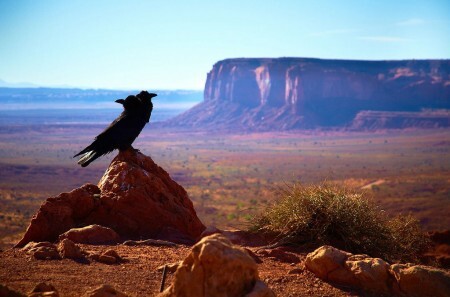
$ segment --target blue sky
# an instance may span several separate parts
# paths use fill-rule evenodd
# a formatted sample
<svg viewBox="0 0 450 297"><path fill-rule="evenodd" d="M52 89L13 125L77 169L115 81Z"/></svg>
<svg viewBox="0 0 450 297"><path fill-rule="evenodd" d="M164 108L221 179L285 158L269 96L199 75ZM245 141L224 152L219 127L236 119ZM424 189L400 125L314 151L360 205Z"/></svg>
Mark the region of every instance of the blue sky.
<svg viewBox="0 0 450 297"><path fill-rule="evenodd" d="M0 79L10 82L29 82L46 86L65 85L83 87L123 89L202 89L208 72L214 63L225 58L242 57L280 57L284 56L349 59L450 59L450 1L425 0L331 1L272 1L234 1L188 1L48 0L33 1L15 0L0 0Z"/></svg>

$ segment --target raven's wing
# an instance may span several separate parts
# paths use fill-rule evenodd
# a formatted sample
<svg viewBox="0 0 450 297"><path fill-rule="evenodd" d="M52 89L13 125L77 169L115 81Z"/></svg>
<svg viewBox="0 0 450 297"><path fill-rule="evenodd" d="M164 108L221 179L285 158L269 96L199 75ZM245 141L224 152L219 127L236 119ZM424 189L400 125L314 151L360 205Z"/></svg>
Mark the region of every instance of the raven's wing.
<svg viewBox="0 0 450 297"><path fill-rule="evenodd" d="M143 121L133 116L127 115L122 115L115 120L101 133L96 137L94 143L98 142L108 153L115 149L121 148L125 148L130 145L134 141L141 131L145 123L140 123Z"/></svg>
<svg viewBox="0 0 450 297"><path fill-rule="evenodd" d="M143 128L142 124L136 121L136 118L130 117L126 113L122 113L119 117L112 122L105 130L96 137L94 142L73 157L83 155L78 162L82 166L84 167L88 165L97 158L114 150L120 148L125 148L131 144Z"/></svg>
<svg viewBox="0 0 450 297"><path fill-rule="evenodd" d="M106 128L97 136L94 138L94 142L75 155L73 156L75 157L79 156L101 146L98 140L99 138L101 139L105 139L106 142L107 140L109 135L115 131L116 129L121 130L123 130L123 128L113 128L117 125L121 126L125 124L120 124L121 120L122 122L125 117L126 119L126 115L127 114L123 113L117 118ZM106 143L103 145L107 145ZM106 151L105 154L107 153Z"/></svg>

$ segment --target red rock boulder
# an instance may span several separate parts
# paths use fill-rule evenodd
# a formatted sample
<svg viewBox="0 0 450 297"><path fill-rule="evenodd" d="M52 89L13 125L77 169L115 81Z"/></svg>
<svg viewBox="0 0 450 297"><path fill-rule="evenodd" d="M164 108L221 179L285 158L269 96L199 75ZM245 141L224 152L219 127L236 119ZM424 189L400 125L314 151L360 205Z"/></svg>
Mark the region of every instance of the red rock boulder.
<svg viewBox="0 0 450 297"><path fill-rule="evenodd" d="M113 160L97 186L89 184L76 189L69 193L64 193L46 200L32 220L23 238L15 245L19 248L32 241L56 241L58 236L72 228L96 224L110 228L117 232L122 238L153 238L164 239L179 242L194 242L200 235L205 228L197 216L192 203L184 188L171 179L168 173L160 167L149 157L132 149L119 153Z"/></svg>
<svg viewBox="0 0 450 297"><path fill-rule="evenodd" d="M128 237L157 238L174 240L181 239L193 240L199 237L205 227L197 216L192 203L183 187L170 178L169 174L149 157L137 151L131 149L120 153L115 157L99 183L99 187L101 191L100 203L101 207L94 210L87 221L109 227L118 232L121 236Z"/></svg>
<svg viewBox="0 0 450 297"><path fill-rule="evenodd" d="M59 236L59 239L62 240L68 239L76 243L93 244L101 244L116 243L120 241L120 236L113 230L107 227L102 226L94 224L95 225L90 225L85 227L79 228L73 228Z"/></svg>
<svg viewBox="0 0 450 297"><path fill-rule="evenodd" d="M55 197L48 198L40 207L37 213L33 217L22 239L17 243L15 247L22 247L31 242L53 241L57 240L59 235L74 227L85 218L89 215L92 210L99 205L93 195L99 195L101 190L96 186L91 184L87 184L68 193L62 193Z"/></svg>

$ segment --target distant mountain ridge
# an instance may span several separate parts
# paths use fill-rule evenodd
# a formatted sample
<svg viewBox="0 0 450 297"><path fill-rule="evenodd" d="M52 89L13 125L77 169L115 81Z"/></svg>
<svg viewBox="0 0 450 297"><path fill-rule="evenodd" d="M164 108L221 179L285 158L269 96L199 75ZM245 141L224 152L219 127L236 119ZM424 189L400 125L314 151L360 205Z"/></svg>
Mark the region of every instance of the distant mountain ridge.
<svg viewBox="0 0 450 297"><path fill-rule="evenodd" d="M450 60L409 60L385 61L332 60L305 58L238 58L222 60L216 63L208 74L204 92L204 101L186 112L167 122L169 126L187 127L207 129L244 130L284 130L308 128L356 126L351 123L361 111L381 111L385 113L370 113L371 123L374 124L373 118L391 112L404 112L417 113L424 120L431 112L421 113L422 109L450 109ZM449 114L441 111L438 115L438 126L447 125L445 119ZM362 121L363 113L358 118L360 129ZM383 128L383 121L379 120L378 128ZM436 114L432 114L431 121L436 118ZM410 113L407 118L415 115Z"/></svg>
<svg viewBox="0 0 450 297"><path fill-rule="evenodd" d="M22 105L24 106L44 104L52 104L55 106L67 105L69 106L75 104L82 105L86 108L94 108L95 104L102 103L117 105L114 101L121 98L125 98L130 95L139 93L142 90L119 90L97 89L61 88L46 88L42 87L34 88L4 88L0 87L0 109L4 109L5 105L12 105L17 106ZM194 90L150 90L158 94L158 99L159 103L184 103L191 102L195 103L200 101L202 96L202 92Z"/></svg>
<svg viewBox="0 0 450 297"><path fill-rule="evenodd" d="M39 87L38 85L31 83L25 82L11 83L0 79L0 88L35 88Z"/></svg>

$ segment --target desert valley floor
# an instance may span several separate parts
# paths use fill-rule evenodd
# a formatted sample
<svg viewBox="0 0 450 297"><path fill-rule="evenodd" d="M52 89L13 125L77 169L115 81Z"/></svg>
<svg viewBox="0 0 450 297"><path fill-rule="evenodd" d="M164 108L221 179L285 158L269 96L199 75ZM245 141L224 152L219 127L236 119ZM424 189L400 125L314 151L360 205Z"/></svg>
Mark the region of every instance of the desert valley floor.
<svg viewBox="0 0 450 297"><path fill-rule="evenodd" d="M153 130L148 126L133 146L150 156L187 190L199 217L206 226L216 226L223 229L246 230L252 216L277 200L276 188L294 182L311 183L332 182L361 191L389 214L411 214L418 218L425 230L450 230L450 134L448 129L363 132L325 131L302 131L277 133L223 134L166 130ZM43 261L32 259L21 250L11 249L24 232L31 218L45 199L76 188L86 183L97 183L116 152L104 157L85 168L80 168L72 156L87 144L103 129L99 126L44 125L39 127L23 126L0 127L0 240L2 252L0 256L1 271L0 278L11 288L28 293L39 281L51 282L65 296L77 296L106 282L134 296L157 294L161 273L156 267L181 260L190 252L188 246L166 247L90 246L81 245L83 249L95 252L111 249L116 250L126 261L118 265L109 265L93 262L88 265L67 259L60 261ZM258 266L260 276L278 296L369 296L340 287L334 287L316 278L301 266L308 250L288 250L287 252L297 256L296 264L269 255L259 255L262 262ZM250 240L241 245L257 253L259 244Z"/></svg>
<svg viewBox="0 0 450 297"><path fill-rule="evenodd" d="M390 214L410 213L419 218L425 230L444 230L450 228L450 136L449 129L425 130L392 130L372 132L308 131L242 134L221 134L164 130L155 130L147 126L133 146L148 155L186 189L200 218L205 224L220 227L246 229L251 216L276 199L275 188L290 182L317 183L324 181L339 183L347 187L357 188ZM3 249L11 246L24 231L31 217L46 198L70 191L86 183L97 183L106 169L115 152L95 162L86 168L79 167L72 156L91 141L104 128L99 126L42 125L38 126L5 126L0 128L0 236Z"/></svg>

